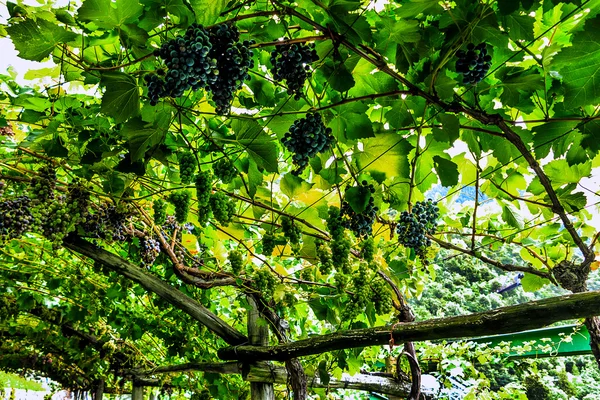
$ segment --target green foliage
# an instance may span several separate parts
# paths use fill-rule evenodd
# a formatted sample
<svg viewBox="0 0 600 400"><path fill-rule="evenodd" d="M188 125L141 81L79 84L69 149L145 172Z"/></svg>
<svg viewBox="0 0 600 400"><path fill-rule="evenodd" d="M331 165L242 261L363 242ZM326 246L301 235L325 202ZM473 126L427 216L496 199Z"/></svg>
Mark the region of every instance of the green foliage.
<svg viewBox="0 0 600 400"><path fill-rule="evenodd" d="M346 329L391 324L396 291L406 297L419 319L477 312L563 292L549 288L555 265L598 253L595 193L585 180L597 177L600 164L598 133L600 13L598 2L509 0L482 2L422 0L368 4L364 1L237 2L198 0L85 0L75 5L8 3L9 18L0 30L24 60L49 62L40 69L1 74L0 113L0 290L2 294L0 332L15 333L0 344L0 369L34 371L75 389L90 391L89 383L106 377L108 387L119 387L112 366L147 369L177 363L218 361L219 334L200 325L180 307L133 282L111 260L97 258L100 248L139 266L142 272L204 306L220 322L245 333L246 295L252 294L272 313L290 324L289 341ZM534 381L535 364L504 364L488 378L477 375L491 360L484 352L456 344L452 351L434 344L422 351L423 358L444 359L444 368L460 367L479 384L469 396L476 398L523 398L527 395L585 398L598 395L595 387L584 390L571 371ZM381 363L386 350L371 348L323 354L300 362L325 381ZM213 398L244 398L249 390L241 377L204 374L165 378L168 385ZM496 290L513 278L472 260L483 259L510 270L526 270L521 288L500 295ZM93 241L96 251L81 254L72 243L78 239ZM55 311L62 325L82 330L75 338L56 328ZM98 339L98 347L81 341L90 335Z"/></svg>

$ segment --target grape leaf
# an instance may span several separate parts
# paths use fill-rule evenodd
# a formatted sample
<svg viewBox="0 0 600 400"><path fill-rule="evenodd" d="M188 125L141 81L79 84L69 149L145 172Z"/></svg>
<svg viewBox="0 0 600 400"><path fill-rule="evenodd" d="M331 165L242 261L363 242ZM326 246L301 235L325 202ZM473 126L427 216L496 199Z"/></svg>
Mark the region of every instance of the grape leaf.
<svg viewBox="0 0 600 400"><path fill-rule="evenodd" d="M366 210L369 203L371 197L371 193L368 187L360 186L347 188L344 197L345 201L347 201L355 213L359 214Z"/></svg>
<svg viewBox="0 0 600 400"><path fill-rule="evenodd" d="M9 26L6 30L10 36L15 47L19 52L19 57L29 60L36 61L41 61L50 55L56 45L74 40L78 37L76 34L67 30L44 19L39 18L35 20L31 19L26 19L19 23Z"/></svg>
<svg viewBox="0 0 600 400"><path fill-rule="evenodd" d="M235 132L237 141L248 153L251 158L255 161L257 165L263 168L269 172L278 172L278 167L277 163L278 155L278 149L272 138L266 133L261 125L254 121L248 121L236 120L232 122L232 128Z"/></svg>
<svg viewBox="0 0 600 400"><path fill-rule="evenodd" d="M440 156L433 157L434 165L435 169L438 174L442 186L448 187L456 185L458 182L459 173L457 164Z"/></svg>
<svg viewBox="0 0 600 400"><path fill-rule="evenodd" d="M139 89L135 80L131 75L119 72L107 72L102 74L101 85L107 88L102 98L101 111L113 117L116 123L121 123L132 117L139 115L140 111L140 98Z"/></svg>
<svg viewBox="0 0 600 400"><path fill-rule="evenodd" d="M564 100L565 108L572 109L591 104L597 104L600 100L600 16L586 22L584 31L577 33L574 37L572 46L562 50L554 59L555 66L558 68L563 78L563 84L565 89Z"/></svg>
<svg viewBox="0 0 600 400"><path fill-rule="evenodd" d="M191 6L196 16L196 22L200 24L207 25L211 25L215 23L219 16L226 8L229 1L227 0L190 0Z"/></svg>
<svg viewBox="0 0 600 400"><path fill-rule="evenodd" d="M332 129L333 133L339 140L351 139L359 139L363 138L374 137L372 123L366 114L369 107L361 102L355 102L334 108L338 114L329 122L328 126Z"/></svg>
<svg viewBox="0 0 600 400"><path fill-rule="evenodd" d="M85 0L82 5L78 10L78 17L83 21L87 21L92 22L100 28L109 29L113 29L125 24L137 22L143 11L143 6L136 0L116 0L114 3L110 0Z"/></svg>
<svg viewBox="0 0 600 400"><path fill-rule="evenodd" d="M131 161L132 163L140 160L144 157L146 150L163 142L167 131L151 123L146 123L139 118L134 118L126 123L122 128L121 133L126 139L129 145Z"/></svg>
<svg viewBox="0 0 600 400"><path fill-rule="evenodd" d="M408 141L401 136L394 133L386 133L382 134L376 134L374 138L363 139L363 151L359 152L356 157L356 162L360 169L368 172L372 171L383 174L388 178L394 177L397 179L409 176L409 168L408 155L413 147Z"/></svg>
<svg viewBox="0 0 600 400"><path fill-rule="evenodd" d="M518 212L512 205L503 205L502 219L509 225L514 228L521 229L524 227L524 221L522 216Z"/></svg>

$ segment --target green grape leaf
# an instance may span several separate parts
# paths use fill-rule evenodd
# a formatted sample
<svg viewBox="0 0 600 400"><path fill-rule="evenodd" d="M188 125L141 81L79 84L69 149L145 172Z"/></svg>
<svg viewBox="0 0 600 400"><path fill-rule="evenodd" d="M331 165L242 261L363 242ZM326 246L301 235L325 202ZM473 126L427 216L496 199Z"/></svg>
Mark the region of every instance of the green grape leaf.
<svg viewBox="0 0 600 400"><path fill-rule="evenodd" d="M569 165L567 161L563 159L554 160L543 166L543 168L548 177L551 181L553 185L560 185L570 183L577 183L584 177L588 177L591 172L591 162L573 165Z"/></svg>
<svg viewBox="0 0 600 400"><path fill-rule="evenodd" d="M277 146L271 137L266 133L261 125L254 121L234 120L231 125L236 135L236 140L256 163L259 166L270 172L278 172L278 167L277 161L278 157L278 150Z"/></svg>
<svg viewBox="0 0 600 400"><path fill-rule="evenodd" d="M290 173L286 173L281 180L280 187L282 192L291 199L302 193L306 192L311 189L313 185L306 182L301 178Z"/></svg>
<svg viewBox="0 0 600 400"><path fill-rule="evenodd" d="M114 3L110 0L85 0L82 5L78 10L78 16L80 20L85 21L92 22L100 28L107 29L113 29L122 25L137 22L143 11L143 6L136 0L116 0Z"/></svg>
<svg viewBox="0 0 600 400"><path fill-rule="evenodd" d="M355 213L359 214L366 210L369 203L371 197L371 193L368 187L360 185L347 188L344 196L344 200L347 201Z"/></svg>
<svg viewBox="0 0 600 400"><path fill-rule="evenodd" d="M139 88L135 80L131 75L120 72L107 72L102 74L101 81L101 85L106 87L102 100L101 111L114 118L116 123L120 123L125 121L130 118L137 116L140 112L140 99Z"/></svg>
<svg viewBox="0 0 600 400"><path fill-rule="evenodd" d="M337 91L341 92L345 92L351 89L355 84L355 80L353 76L344 63L339 63L334 64L330 63L325 63L322 67L323 74L326 76L327 80L332 88Z"/></svg>
<svg viewBox="0 0 600 400"><path fill-rule="evenodd" d="M585 23L585 30L577 33L574 37L572 46L564 49L560 53L554 57L554 63L563 77L563 85L565 89L564 100L564 105L566 109L573 109L582 106L600 103L600 17L593 18Z"/></svg>
<svg viewBox="0 0 600 400"><path fill-rule="evenodd" d="M459 138L459 120L455 115L451 114L441 114L436 118L442 123L442 128L434 128L433 131L434 138L438 141L452 143Z"/></svg>
<svg viewBox="0 0 600 400"><path fill-rule="evenodd" d="M447 187L453 186L457 184L459 176L458 168L457 164L450 160L444 158L440 156L434 156L433 159L434 163L434 167L439 177L442 186Z"/></svg>
<svg viewBox="0 0 600 400"><path fill-rule="evenodd" d="M259 171L256 162L250 158L248 169L248 181L249 187L248 189L250 198L254 199L258 187L262 184L263 180L263 174Z"/></svg>
<svg viewBox="0 0 600 400"><path fill-rule="evenodd" d="M228 0L190 0L190 4L196 16L196 22L200 24L207 25L211 25L215 23L222 12L225 11L229 2Z"/></svg>
<svg viewBox="0 0 600 400"><path fill-rule="evenodd" d="M13 43L21 58L34 61L41 61L50 55L51 53L58 44L68 42L74 40L79 36L74 33L66 30L66 29L41 18L35 20L28 19L10 26L6 28L7 33L9 34Z"/></svg>
<svg viewBox="0 0 600 400"><path fill-rule="evenodd" d="M505 204L502 208L503 212L502 213L502 219L510 226L517 229L522 229L524 226L524 222L523 218L519 213L513 206L509 204Z"/></svg>
<svg viewBox="0 0 600 400"><path fill-rule="evenodd" d="M548 280L537 275L531 274L526 272L521 280L522 287L525 292L534 292L539 290L545 285L549 283Z"/></svg>
<svg viewBox="0 0 600 400"><path fill-rule="evenodd" d="M329 384L330 380L330 376L327 369L327 363L324 359L319 363L318 370L319 378L322 384L326 386Z"/></svg>
<svg viewBox="0 0 600 400"><path fill-rule="evenodd" d="M144 158L146 151L164 141L166 134L166 130L151 123L146 123L140 118L134 118L126 123L121 130L121 135L127 140L130 150L131 164Z"/></svg>
<svg viewBox="0 0 600 400"><path fill-rule="evenodd" d="M374 137L372 123L366 114L368 107L367 105L361 102L355 102L334 108L337 114L328 124L332 131L335 137L343 141L347 139L351 140L365 138Z"/></svg>
<svg viewBox="0 0 600 400"><path fill-rule="evenodd" d="M395 133L386 133L382 134L376 134L374 138L363 139L363 150L356 155L356 162L360 169L366 172L372 171L383 174L388 178L392 178L401 179L409 176L409 169L408 155L413 147L408 141L401 136Z"/></svg>

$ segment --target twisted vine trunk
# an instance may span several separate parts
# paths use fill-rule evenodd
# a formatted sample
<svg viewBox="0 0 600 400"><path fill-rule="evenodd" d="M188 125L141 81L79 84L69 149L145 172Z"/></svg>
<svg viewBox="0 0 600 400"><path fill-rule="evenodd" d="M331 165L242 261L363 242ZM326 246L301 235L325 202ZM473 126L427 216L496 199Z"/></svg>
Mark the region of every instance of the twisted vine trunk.
<svg viewBox="0 0 600 400"><path fill-rule="evenodd" d="M589 291L586 282L590 272L589 263L585 262L579 265L566 261L562 261L553 268L552 272L557 281L562 287L575 293L581 293ZM600 369L600 318L596 316L590 316L585 319L585 324L590 336L590 348Z"/></svg>

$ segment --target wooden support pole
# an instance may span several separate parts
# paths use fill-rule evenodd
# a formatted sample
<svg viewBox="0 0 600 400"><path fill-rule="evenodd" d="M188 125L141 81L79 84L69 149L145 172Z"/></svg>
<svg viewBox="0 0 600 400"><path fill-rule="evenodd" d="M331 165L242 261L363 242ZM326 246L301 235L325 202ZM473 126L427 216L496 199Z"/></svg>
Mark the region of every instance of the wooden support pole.
<svg viewBox="0 0 600 400"><path fill-rule="evenodd" d="M132 391L132 395L131 399L134 400L143 400L144 398L144 386L142 386L134 382Z"/></svg>
<svg viewBox="0 0 600 400"><path fill-rule="evenodd" d="M254 299L249 296L247 298L251 308L248 312L247 323L249 341L251 345L264 346L268 346L269 333L268 326L264 322L261 324L258 307ZM272 383L252 382L251 385L251 400L274 400L274 387Z"/></svg>
<svg viewBox="0 0 600 400"><path fill-rule="evenodd" d="M103 397L105 389L105 383L104 379L100 379L97 384L96 388L94 392L93 399L96 400L103 400Z"/></svg>

